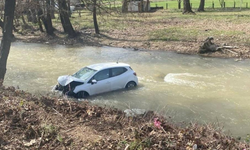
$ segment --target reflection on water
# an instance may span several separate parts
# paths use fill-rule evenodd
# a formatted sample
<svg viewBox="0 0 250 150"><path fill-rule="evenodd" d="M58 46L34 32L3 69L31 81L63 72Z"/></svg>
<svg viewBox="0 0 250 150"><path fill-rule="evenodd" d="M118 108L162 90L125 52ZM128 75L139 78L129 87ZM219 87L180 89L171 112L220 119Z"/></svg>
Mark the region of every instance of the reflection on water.
<svg viewBox="0 0 250 150"><path fill-rule="evenodd" d="M148 109L157 111L160 113L170 115L177 121L198 121L202 123L207 122L216 122L218 119L222 125L236 136L245 136L250 130L248 126L250 123L249 115L250 117L250 80L248 80L250 73L249 60L236 62L232 59L226 59L204 58L193 56L182 55L169 52L153 51L137 51L105 47L100 48L94 47L69 47L56 45L52 46L35 44L14 43L11 49L8 62L8 68L6 76L5 85L9 85L18 86L22 89L35 93L44 93L49 91L56 82L58 76L62 75L73 74L81 68L87 65L95 63L120 61L121 62L129 63L136 72L137 72L140 84L135 90L113 92L88 98L93 102L100 105L113 106L122 109L133 108Z"/></svg>

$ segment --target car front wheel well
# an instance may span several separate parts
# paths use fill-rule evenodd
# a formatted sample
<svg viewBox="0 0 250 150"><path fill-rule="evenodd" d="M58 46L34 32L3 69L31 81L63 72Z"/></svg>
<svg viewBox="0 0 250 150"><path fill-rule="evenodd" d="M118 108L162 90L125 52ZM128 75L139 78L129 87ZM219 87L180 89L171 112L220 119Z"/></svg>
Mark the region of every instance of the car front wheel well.
<svg viewBox="0 0 250 150"><path fill-rule="evenodd" d="M85 98L89 96L89 93L85 91L79 91L78 93L77 91L76 98Z"/></svg>

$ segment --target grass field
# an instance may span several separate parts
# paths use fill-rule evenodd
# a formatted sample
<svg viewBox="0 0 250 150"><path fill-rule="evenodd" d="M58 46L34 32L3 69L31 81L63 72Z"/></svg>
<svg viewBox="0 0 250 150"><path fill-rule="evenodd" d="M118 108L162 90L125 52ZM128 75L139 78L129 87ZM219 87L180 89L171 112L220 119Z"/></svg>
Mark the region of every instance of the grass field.
<svg viewBox="0 0 250 150"><path fill-rule="evenodd" d="M162 7L165 9L178 9L178 1L176 0L151 0L150 2L150 6L153 7ZM225 4L225 8L250 8L250 0L242 0L244 1L238 0L224 0ZM218 0L205 0L205 8L221 8L220 1ZM121 1L119 0L110 0L112 1L107 1L105 2L109 3L109 7L121 7ZM199 7L200 1L201 0L190 0L191 5L193 9L197 9ZM182 9L183 7L183 0L180 1L182 1L181 6Z"/></svg>
<svg viewBox="0 0 250 150"><path fill-rule="evenodd" d="M177 0L167 0L165 1L151 1L151 7L155 7L156 6L160 7L164 7L165 10L166 8L166 4L168 7L168 9L178 9L178 4ZM249 8L250 6L250 1L246 0L242 2L239 0L224 0L225 4L225 8L241 8L239 7L246 8L246 7ZM205 0L205 8L221 8L220 1L218 0ZM200 1L198 0L190 0L191 5L193 9L195 9L199 7ZM181 5L182 9L183 7L183 2Z"/></svg>

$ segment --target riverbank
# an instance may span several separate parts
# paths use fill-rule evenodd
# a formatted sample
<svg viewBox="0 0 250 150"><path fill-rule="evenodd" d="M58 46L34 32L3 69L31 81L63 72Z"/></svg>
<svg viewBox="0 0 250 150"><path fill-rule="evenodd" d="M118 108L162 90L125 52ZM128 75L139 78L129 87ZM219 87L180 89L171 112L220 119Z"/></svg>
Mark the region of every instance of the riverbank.
<svg viewBox="0 0 250 150"><path fill-rule="evenodd" d="M4 87L0 86L0 117L1 121L0 126L0 145L1 149L120 149L125 150L134 149L249 149L250 145L244 142L241 142L229 136L225 135L217 125L200 125L193 123L186 124L182 123L175 124L171 121L171 117L165 118L159 116L153 112L149 111L142 115L132 117L128 117L122 111L112 108L105 108L92 105L86 101L80 103L66 99L46 96L36 96L12 87Z"/></svg>
<svg viewBox="0 0 250 150"><path fill-rule="evenodd" d="M20 35L15 33L16 40L20 41L50 44L77 45L102 46L107 46L128 48L132 48L136 50L144 49L151 50L174 51L178 53L195 55L202 55L198 54L199 47L203 44L206 38L211 36L214 37L213 43L222 46L223 45L237 47L233 49L204 54L201 56L210 57L233 58L241 59L250 58L249 40L250 28L247 24L250 19L247 11L239 11L225 12L211 12L209 11L200 13L198 12L194 15L182 15L181 12L168 10L162 10L151 13L118 14L103 16L99 16L99 21L100 35L95 34L92 21L91 14L84 12L80 18L76 12L71 19L73 24L79 36L73 39L67 38L67 35L62 33L62 28L59 21L55 19L52 23L56 29L54 36L47 36L36 29L30 30L31 29L22 30Z"/></svg>

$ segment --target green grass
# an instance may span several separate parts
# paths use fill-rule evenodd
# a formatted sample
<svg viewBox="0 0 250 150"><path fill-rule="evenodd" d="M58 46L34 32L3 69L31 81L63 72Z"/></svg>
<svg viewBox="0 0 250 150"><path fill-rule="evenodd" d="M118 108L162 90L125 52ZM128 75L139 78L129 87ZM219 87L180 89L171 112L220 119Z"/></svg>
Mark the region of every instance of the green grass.
<svg viewBox="0 0 250 150"><path fill-rule="evenodd" d="M170 27L172 28L156 30L148 33L149 39L149 40L154 41L188 41L192 40L196 38L198 34L198 30L188 29L187 30L179 27ZM185 36L185 35L189 35L190 36Z"/></svg>
<svg viewBox="0 0 250 150"><path fill-rule="evenodd" d="M156 7L156 6L160 7L164 7L165 10L166 8L166 4L168 5L168 9L178 9L178 4L177 0L175 1L160 1L156 2L152 1L150 5L152 7ZM242 3L238 0L237 1L231 0L225 0L225 7L228 8L233 8L234 6L237 8L239 8L241 6L242 8L246 8L248 2L248 8L250 8L250 1L245 1L241 4ZM205 8L212 8L214 3L214 8L221 8L221 6L219 0L206 0L205 3ZM200 1L198 0L190 0L191 5L193 9L197 9L199 7ZM183 3L181 3L181 8L183 8ZM235 1L235 5L234 4Z"/></svg>
<svg viewBox="0 0 250 150"><path fill-rule="evenodd" d="M129 33L128 36L139 34L133 32L140 31L144 26L144 24L151 24L144 28L147 32L143 33L144 32L140 33L150 41L200 41L205 39L209 36L212 36L223 41L237 43L241 43L246 44L250 43L249 40L248 25L250 21L250 10L238 11L233 10L231 11L222 11L222 9L214 9L214 11L196 12L196 15L183 15L181 10L171 9L173 10L162 10L151 13L120 13L114 12L110 14L106 13L102 13L102 15L98 15L98 23L101 33L105 33L113 32L113 30L120 30L120 33ZM94 30L94 26L93 22L92 15L88 10L83 10L80 18L78 13L73 13L71 20L72 24L77 31L84 29ZM52 24L58 24L60 28L60 20L54 19ZM229 24L230 28L226 28ZM147 30L147 27L151 29Z"/></svg>
<svg viewBox="0 0 250 150"><path fill-rule="evenodd" d="M168 9L178 9L178 4L177 0L155 0L157 1L151 0L150 2L150 6L153 7L164 7L165 10L167 5ZM239 7L246 8L250 8L250 0L243 0L242 4L241 1L242 0L224 0L226 9L227 8L234 8L232 7L241 8ZM221 8L221 6L219 0L205 0L205 8L210 8L214 7L215 8ZM109 0L111 1L106 1L107 7L121 7L121 0ZM190 0L191 5L193 9L197 9L199 7L200 1L201 0ZM181 7L182 9L183 7L183 0L182 0Z"/></svg>
<svg viewBox="0 0 250 150"><path fill-rule="evenodd" d="M229 37L234 37L235 35L240 36L245 34L244 32L240 31L234 31L216 30L203 30L191 28L173 27L169 27L171 28L155 30L151 32L148 33L149 40L152 41L195 41L199 39L197 38L203 38L211 36L211 35L215 37L219 38L223 40L224 37L228 38ZM236 40L232 39L232 42L237 42L237 38L234 39Z"/></svg>

